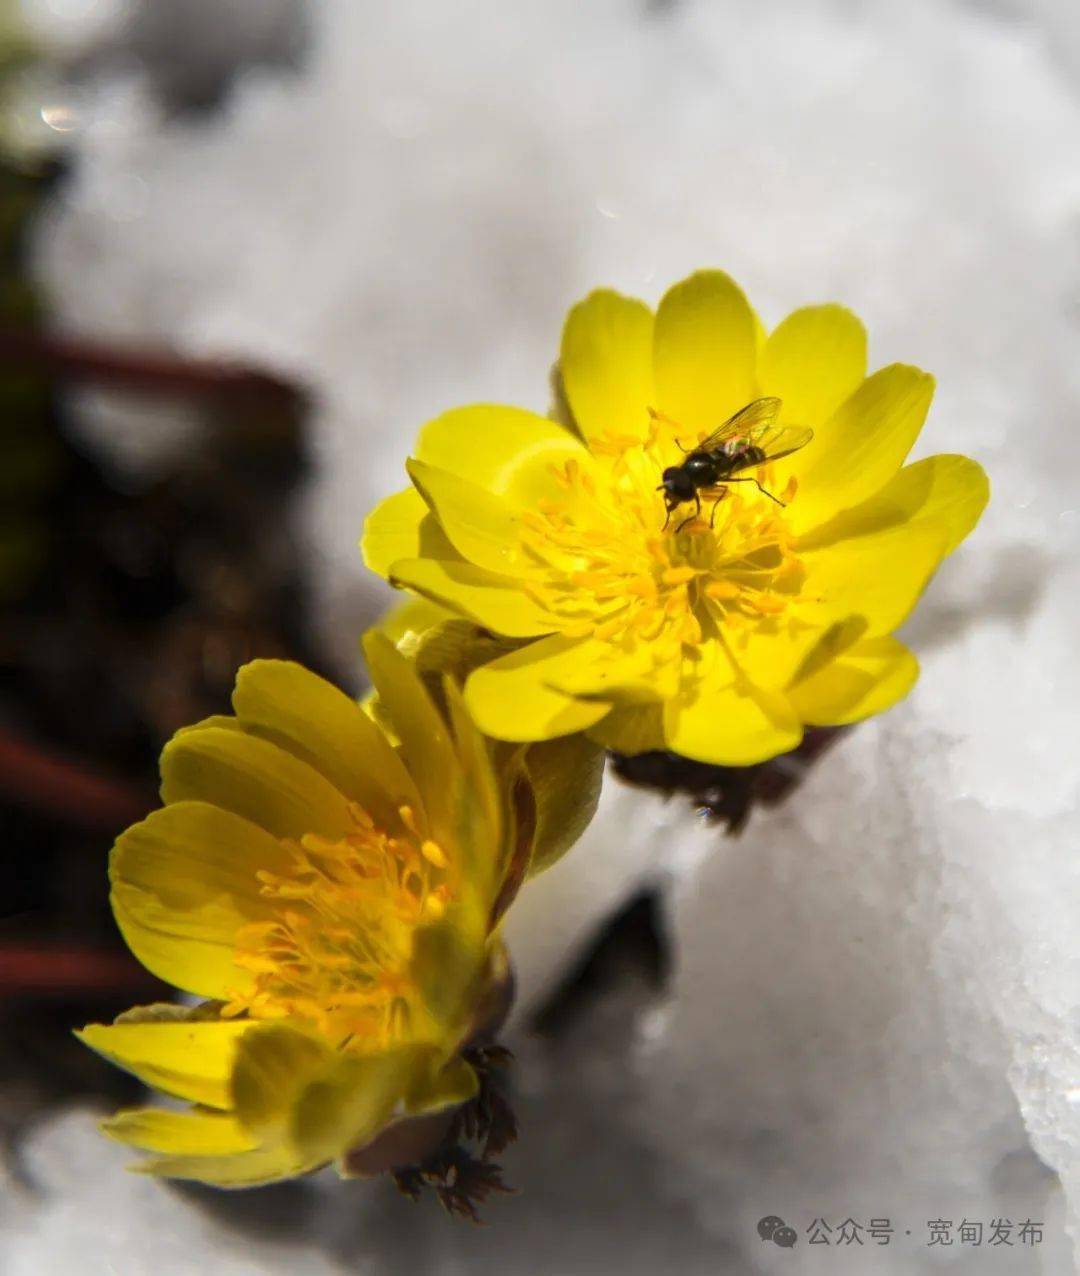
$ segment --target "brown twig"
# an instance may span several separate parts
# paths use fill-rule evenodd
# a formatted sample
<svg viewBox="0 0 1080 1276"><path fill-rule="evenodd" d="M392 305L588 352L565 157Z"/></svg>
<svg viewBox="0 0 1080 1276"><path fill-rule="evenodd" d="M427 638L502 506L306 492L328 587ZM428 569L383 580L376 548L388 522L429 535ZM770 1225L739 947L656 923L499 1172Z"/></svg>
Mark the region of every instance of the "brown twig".
<svg viewBox="0 0 1080 1276"><path fill-rule="evenodd" d="M128 954L91 945L13 942L0 944L0 999L30 994L71 994L93 992L116 994L142 993L161 988L160 984Z"/></svg>
<svg viewBox="0 0 1080 1276"><path fill-rule="evenodd" d="M191 359L160 350L144 350L47 333L0 326L0 363L42 372L58 378L94 382L191 399L243 400L254 406L276 407L290 411L301 409L305 396L301 389L271 373L230 361Z"/></svg>
<svg viewBox="0 0 1080 1276"><path fill-rule="evenodd" d="M154 803L154 796L125 781L100 775L81 761L63 757L0 729L0 793L11 803L56 817L79 828L113 833L146 815Z"/></svg>

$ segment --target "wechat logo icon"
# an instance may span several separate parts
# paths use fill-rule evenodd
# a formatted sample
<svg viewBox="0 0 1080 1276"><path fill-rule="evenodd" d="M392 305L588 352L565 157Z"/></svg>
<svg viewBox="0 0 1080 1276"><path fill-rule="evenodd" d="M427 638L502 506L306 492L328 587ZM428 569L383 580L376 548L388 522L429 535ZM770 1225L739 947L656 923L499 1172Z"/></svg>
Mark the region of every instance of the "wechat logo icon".
<svg viewBox="0 0 1080 1276"><path fill-rule="evenodd" d="M770 1241L783 1248L792 1248L796 1243L797 1235L794 1229L786 1225L783 1219L775 1215L762 1217L757 1226L758 1233L762 1240Z"/></svg>

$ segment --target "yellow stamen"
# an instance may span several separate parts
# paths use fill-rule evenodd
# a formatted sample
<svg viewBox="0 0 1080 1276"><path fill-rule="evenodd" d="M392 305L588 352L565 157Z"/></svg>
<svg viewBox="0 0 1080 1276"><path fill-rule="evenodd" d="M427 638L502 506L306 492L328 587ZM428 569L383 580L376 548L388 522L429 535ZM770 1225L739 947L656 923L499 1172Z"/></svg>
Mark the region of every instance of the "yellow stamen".
<svg viewBox="0 0 1080 1276"><path fill-rule="evenodd" d="M661 582L668 585L676 585L686 583L698 576L698 571L693 567L682 565L667 568L661 574Z"/></svg>
<svg viewBox="0 0 1080 1276"><path fill-rule="evenodd" d="M222 1012L227 1015L246 1013L256 1018L292 1017L306 1020L331 1039L383 1045L393 1043L413 1014L417 995L408 974L416 928L443 915L450 893L443 877L451 864L441 845L418 836L415 812L404 804L397 810L406 836L394 836L377 827L368 812L353 804L351 830L338 841L312 833L284 843L292 862L281 872L259 871L256 877L267 906L268 920L250 923L239 931L234 961L252 976L250 990L234 993Z"/></svg>
<svg viewBox="0 0 1080 1276"><path fill-rule="evenodd" d="M694 444L694 434L657 409L650 409L650 429L645 441L610 434L593 444L594 454L612 458L609 465L585 468L571 458L551 468L566 497L546 500L521 518L522 544L531 567L524 591L557 619L559 632L570 638L590 636L615 643L631 636L636 643L647 642L660 664L674 662L718 632L744 630L782 612L801 589L803 574L783 510L747 485L729 486L708 517L667 516L663 497L656 488L664 467L682 463L676 440L684 447ZM797 486L792 478L785 487L783 499L790 500Z"/></svg>
<svg viewBox="0 0 1080 1276"><path fill-rule="evenodd" d="M425 859L438 868L445 869L449 863L447 856L440 846L428 838L421 843L421 851Z"/></svg>
<svg viewBox="0 0 1080 1276"><path fill-rule="evenodd" d="M787 602L783 599L772 595L760 594L746 599L746 605L764 615L778 614L786 610Z"/></svg>

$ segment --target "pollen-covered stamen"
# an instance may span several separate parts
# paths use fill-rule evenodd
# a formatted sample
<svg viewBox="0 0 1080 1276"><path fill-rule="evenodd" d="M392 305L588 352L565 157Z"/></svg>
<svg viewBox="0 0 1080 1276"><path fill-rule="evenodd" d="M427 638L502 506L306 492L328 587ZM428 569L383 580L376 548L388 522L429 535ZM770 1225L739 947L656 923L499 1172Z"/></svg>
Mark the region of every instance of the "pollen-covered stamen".
<svg viewBox="0 0 1080 1276"><path fill-rule="evenodd" d="M610 438L592 446L607 462L591 471L571 460L551 469L566 498L544 500L521 518L521 545L532 570L523 587L536 602L561 619L563 634L619 642L641 638L669 652L697 644L726 624L736 628L782 613L801 585L802 573L782 506L751 487L732 484L702 498L702 514L665 523L667 510L656 481L665 466L676 462L671 434L678 424L656 415L646 442ZM779 498L788 503L796 493L792 479ZM773 479L768 466L757 472L765 487Z"/></svg>
<svg viewBox="0 0 1080 1276"><path fill-rule="evenodd" d="M725 523L717 522L708 580L703 590L706 604L718 624L733 623L738 627L746 622L782 613L801 587L803 573L783 511L758 499L749 499L740 494L728 496L722 503L728 507ZM793 496L792 484L786 491Z"/></svg>
<svg viewBox="0 0 1080 1276"><path fill-rule="evenodd" d="M240 930L234 961L253 976L250 990L232 997L223 1014L247 1013L256 1018L296 1017L308 1021L333 1040L384 1045L406 1033L413 1012L414 992L408 972L416 928L441 916L450 893L445 879L449 861L441 845L417 835L412 811L403 807L399 813L407 836L394 836L376 827L367 812L355 805L350 808L354 828L337 841L312 834L285 843L292 863L284 873L259 872L260 894L268 900L270 917Z"/></svg>

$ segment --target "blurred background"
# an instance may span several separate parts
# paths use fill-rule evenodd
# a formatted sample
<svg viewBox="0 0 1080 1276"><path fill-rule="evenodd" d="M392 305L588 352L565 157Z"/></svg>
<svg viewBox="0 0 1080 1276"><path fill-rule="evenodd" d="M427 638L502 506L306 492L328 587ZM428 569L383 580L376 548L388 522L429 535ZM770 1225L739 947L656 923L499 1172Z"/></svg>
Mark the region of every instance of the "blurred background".
<svg viewBox="0 0 1080 1276"><path fill-rule="evenodd" d="M1080 713L1075 637L1080 616L1080 13L1074 0L553 0L545 5L419 0L0 0L0 784L7 874L0 919L0 1273L111 1276L504 1273L1010 1272L1071 1273L1080 1225ZM125 1154L95 1134L95 1117L139 1090L72 1040L69 1029L165 993L123 950L108 912L105 861L114 834L156 804L156 754L176 727L226 708L236 666L255 656L288 655L359 691L358 635L388 601L355 548L366 510L402 483L402 464L419 424L450 405L486 399L544 409L564 311L590 288L608 284L655 302L668 284L698 266L722 266L742 283L768 326L806 302L843 300L867 321L872 366L909 360L937 374L938 394L919 452L966 451L989 468L996 495L979 531L942 572L907 631L924 671L909 702L777 774L612 775L598 819L576 850L516 905L510 937L522 991L510 1033L522 1140L505 1162L518 1196L497 1199L479 1230L396 1196L391 1183L341 1184L331 1177L234 1195L125 1176ZM782 1217L798 1238L786 1249L758 1233L762 1217ZM866 1230L887 1219L888 1244Z"/></svg>

